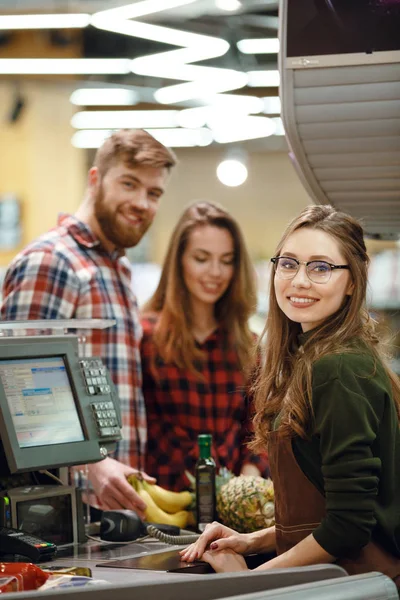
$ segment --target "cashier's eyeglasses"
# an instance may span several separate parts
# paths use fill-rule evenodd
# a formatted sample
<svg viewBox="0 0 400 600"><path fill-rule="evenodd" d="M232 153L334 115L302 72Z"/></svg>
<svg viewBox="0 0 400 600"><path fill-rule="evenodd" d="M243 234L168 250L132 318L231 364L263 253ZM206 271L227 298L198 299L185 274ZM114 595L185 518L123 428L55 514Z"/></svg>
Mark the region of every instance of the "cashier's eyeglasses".
<svg viewBox="0 0 400 600"><path fill-rule="evenodd" d="M291 257L279 256L277 257L271 258L271 262L274 263L275 272L280 279L290 280L294 278L298 272L301 264L305 265L307 277L314 283L326 283L330 280L333 270L342 269L350 269L349 265L337 265L329 263L325 261L317 260L305 262Z"/></svg>

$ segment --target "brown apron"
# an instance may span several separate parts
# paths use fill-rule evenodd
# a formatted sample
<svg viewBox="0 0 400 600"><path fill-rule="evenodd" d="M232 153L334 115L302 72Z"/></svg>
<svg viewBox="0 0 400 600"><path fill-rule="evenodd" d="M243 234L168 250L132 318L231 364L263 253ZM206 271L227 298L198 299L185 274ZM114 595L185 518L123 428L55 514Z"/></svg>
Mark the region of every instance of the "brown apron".
<svg viewBox="0 0 400 600"><path fill-rule="evenodd" d="M319 491L307 478L298 465L292 450L292 442L290 436L283 436L278 430L270 434L268 450L271 476L274 484L275 504L276 551L278 555L290 549L314 531L320 524L326 513L325 498ZM340 565L351 575L375 571L383 573L395 581L397 587L400 588L400 560L387 552L374 542L369 542L360 552L357 556L338 560L336 564Z"/></svg>

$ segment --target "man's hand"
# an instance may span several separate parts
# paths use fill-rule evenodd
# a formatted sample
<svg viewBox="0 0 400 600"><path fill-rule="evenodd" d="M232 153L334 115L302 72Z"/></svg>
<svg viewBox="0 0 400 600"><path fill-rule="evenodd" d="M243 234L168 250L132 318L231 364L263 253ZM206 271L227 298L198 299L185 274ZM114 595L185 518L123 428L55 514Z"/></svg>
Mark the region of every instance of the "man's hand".
<svg viewBox="0 0 400 600"><path fill-rule="evenodd" d="M88 475L102 510L125 509L131 509L136 511L143 520L146 507L145 503L131 485L127 482L126 477L131 474L139 474L137 470L114 459L108 457L102 461L88 465ZM155 483L155 479L149 476L145 473L141 472L141 477L151 483Z"/></svg>

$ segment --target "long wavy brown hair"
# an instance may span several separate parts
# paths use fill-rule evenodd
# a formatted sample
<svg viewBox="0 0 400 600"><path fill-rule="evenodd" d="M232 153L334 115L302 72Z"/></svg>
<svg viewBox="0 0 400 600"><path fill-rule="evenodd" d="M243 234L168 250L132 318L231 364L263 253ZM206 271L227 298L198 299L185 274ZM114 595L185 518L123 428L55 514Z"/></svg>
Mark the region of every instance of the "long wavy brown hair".
<svg viewBox="0 0 400 600"><path fill-rule="evenodd" d="M157 313L159 318L155 329L154 339L159 356L167 363L173 363L180 368L187 368L201 377L199 362L203 359L203 353L198 347L192 332L193 321L189 292L184 281L182 266L182 257L192 232L199 227L211 226L226 230L231 234L234 244L234 267L232 280L224 294L215 304L215 317L218 324L228 330L234 341L241 366L245 369L251 360L254 343L254 338L249 328L248 321L257 306L255 274L238 222L221 206L210 202L198 202L189 206L181 216L171 236L163 266L159 284L154 294L144 307L143 313Z"/></svg>
<svg viewBox="0 0 400 600"><path fill-rule="evenodd" d="M271 278L267 323L259 342L259 352L262 357L253 388L256 412L254 420L255 440L249 445L254 449L264 449L278 416L280 430L286 435L297 435L306 439L311 435L313 421L312 400L312 368L315 361L327 354L355 352L355 340L369 349L376 360L381 361L392 383L394 401L400 416L400 384L398 378L387 365L387 353L375 332L375 324L366 310L366 295L369 258L367 254L362 227L354 218L327 205L305 207L300 215L289 224L277 247L275 256L279 256L286 241L293 232L303 228L321 230L335 239L348 265L354 287L352 294L346 296L340 309L309 335L299 351L298 336L302 332L300 324L289 320L279 307L276 299L273 272Z"/></svg>

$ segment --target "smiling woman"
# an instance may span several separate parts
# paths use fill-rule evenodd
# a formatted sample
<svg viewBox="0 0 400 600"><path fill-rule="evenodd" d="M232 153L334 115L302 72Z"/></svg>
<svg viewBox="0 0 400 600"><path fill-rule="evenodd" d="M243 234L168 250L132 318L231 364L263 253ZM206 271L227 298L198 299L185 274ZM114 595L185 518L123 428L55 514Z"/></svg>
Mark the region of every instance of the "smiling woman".
<svg viewBox="0 0 400 600"><path fill-rule="evenodd" d="M199 202L186 209L172 233L158 288L146 307L142 322L144 331L141 350L143 375L143 388L146 405L148 429L148 450L146 456L146 468L156 475L159 483L164 487L179 490L190 485L184 474L185 468L193 473L198 454L197 435L207 433L212 434L214 443L213 454L218 466L224 466L236 473L258 473L266 471L266 462L249 451L245 444L249 435L249 402L246 391L248 369L255 337L249 330L248 319L256 305L255 283L252 265L238 224L224 208L208 202Z"/></svg>
<svg viewBox="0 0 400 600"><path fill-rule="evenodd" d="M218 571L247 570L246 564L240 554L277 551L277 556L257 569L265 569L308 565L338 561L351 574L380 571L393 578L400 588L400 520L398 507L400 502L400 383L388 366L372 321L365 309L368 260L361 225L351 217L328 206L312 206L305 209L288 227L278 245L273 261L275 274L271 281L269 313L264 335L259 344L260 352L264 351L264 360L259 361L258 377L254 387L256 400L255 441L249 445L253 449L267 448L275 494L275 527L249 534L239 534L219 524L212 524L195 543L183 552L182 559L190 561L201 556Z"/></svg>
<svg viewBox="0 0 400 600"><path fill-rule="evenodd" d="M340 264L345 262L337 242L325 231L311 230L304 228L293 232L288 238L282 248L282 256L273 259L275 267L275 292L278 305L290 320L300 323L304 333L315 328L338 310L347 296L351 295L353 287L348 265Z"/></svg>

